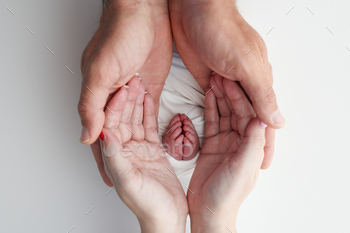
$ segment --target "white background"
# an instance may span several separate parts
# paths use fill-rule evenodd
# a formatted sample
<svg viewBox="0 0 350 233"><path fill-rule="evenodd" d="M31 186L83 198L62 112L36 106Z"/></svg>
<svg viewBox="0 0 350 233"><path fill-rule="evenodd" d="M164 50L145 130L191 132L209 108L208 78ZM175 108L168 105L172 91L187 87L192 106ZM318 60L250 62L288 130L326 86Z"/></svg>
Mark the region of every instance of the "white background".
<svg viewBox="0 0 350 233"><path fill-rule="evenodd" d="M80 55L97 28L101 9L101 0L33 0L29 1L1 0L0 9L0 81L0 232L67 232L71 229L71 233L85 232L139 232L139 226L133 214L120 200L114 190L106 194L109 188L102 182L89 147L81 145L78 141L80 133L80 121L76 108L80 91ZM246 19L262 36L266 43L274 73L274 86L282 112L287 120L287 125L277 133L275 158L270 169L261 172L259 182L240 210L237 226L239 232L293 233L298 232L329 232L350 233L350 155L349 151L350 133L350 0L337 1L325 0L320 1L240 0L238 4L241 12ZM66 67L72 70L74 76Z"/></svg>

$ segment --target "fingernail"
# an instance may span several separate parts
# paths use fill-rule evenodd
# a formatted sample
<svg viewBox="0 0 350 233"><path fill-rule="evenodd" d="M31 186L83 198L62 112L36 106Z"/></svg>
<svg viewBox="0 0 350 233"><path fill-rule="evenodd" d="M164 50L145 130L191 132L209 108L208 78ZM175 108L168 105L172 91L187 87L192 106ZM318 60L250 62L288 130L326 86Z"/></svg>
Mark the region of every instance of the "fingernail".
<svg viewBox="0 0 350 233"><path fill-rule="evenodd" d="M105 139L105 135L104 134L102 130L99 136L99 138L103 141Z"/></svg>
<svg viewBox="0 0 350 233"><path fill-rule="evenodd" d="M280 114L280 110L278 108L277 111L273 114L272 119L275 125L275 126L280 127L285 125L285 120L281 113Z"/></svg>
<svg viewBox="0 0 350 233"><path fill-rule="evenodd" d="M83 125L81 133L80 142L84 144L85 143L89 141L89 130L85 127Z"/></svg>
<svg viewBox="0 0 350 233"><path fill-rule="evenodd" d="M147 90L146 92L145 90L145 94L148 94Z"/></svg>
<svg viewBox="0 0 350 233"><path fill-rule="evenodd" d="M126 89L128 89L130 87L126 85L122 86Z"/></svg>
<svg viewBox="0 0 350 233"><path fill-rule="evenodd" d="M260 125L265 128L268 126L264 123L265 122L260 121Z"/></svg>
<svg viewBox="0 0 350 233"><path fill-rule="evenodd" d="M139 74L140 73L136 72L135 76L139 76Z"/></svg>
<svg viewBox="0 0 350 233"><path fill-rule="evenodd" d="M110 143L106 148L105 151L105 156L111 158L115 156L117 152L117 147L115 142Z"/></svg>

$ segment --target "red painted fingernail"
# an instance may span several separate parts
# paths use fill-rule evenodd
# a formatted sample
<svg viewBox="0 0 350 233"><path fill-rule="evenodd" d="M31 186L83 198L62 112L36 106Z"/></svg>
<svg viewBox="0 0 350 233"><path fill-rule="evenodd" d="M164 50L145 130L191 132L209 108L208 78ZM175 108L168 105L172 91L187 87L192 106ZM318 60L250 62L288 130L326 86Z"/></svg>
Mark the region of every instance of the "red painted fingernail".
<svg viewBox="0 0 350 233"><path fill-rule="evenodd" d="M105 135L104 134L102 130L99 136L99 138L103 141L105 139Z"/></svg>

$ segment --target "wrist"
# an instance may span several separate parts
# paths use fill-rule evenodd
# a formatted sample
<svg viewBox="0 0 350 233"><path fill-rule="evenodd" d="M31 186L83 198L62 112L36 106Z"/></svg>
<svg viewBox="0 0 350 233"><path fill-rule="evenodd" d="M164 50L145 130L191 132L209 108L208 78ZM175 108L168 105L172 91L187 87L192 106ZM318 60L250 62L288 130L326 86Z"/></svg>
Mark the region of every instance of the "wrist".
<svg viewBox="0 0 350 233"><path fill-rule="evenodd" d="M134 8L140 6L151 6L162 5L166 4L167 6L167 0L127 0L129 1L121 0L102 0L103 8L116 6L121 7Z"/></svg>
<svg viewBox="0 0 350 233"><path fill-rule="evenodd" d="M214 220L207 221L195 222L191 220L191 232L194 233L226 233L230 232L233 233L237 233L236 226L236 220L234 219L230 219L232 220L225 221L221 219L221 220L218 221Z"/></svg>
<svg viewBox="0 0 350 233"><path fill-rule="evenodd" d="M186 216L173 220L175 219L161 218L155 219L154 217L153 219L147 218L138 218L140 224L141 232L142 233L185 233L186 223Z"/></svg>
<svg viewBox="0 0 350 233"><path fill-rule="evenodd" d="M191 225L191 232L194 233L222 233L227 233L229 232L236 233L236 225L237 211L232 211L224 213L220 213L216 210L214 214L207 210L205 211L200 211L202 212L195 215L190 213Z"/></svg>

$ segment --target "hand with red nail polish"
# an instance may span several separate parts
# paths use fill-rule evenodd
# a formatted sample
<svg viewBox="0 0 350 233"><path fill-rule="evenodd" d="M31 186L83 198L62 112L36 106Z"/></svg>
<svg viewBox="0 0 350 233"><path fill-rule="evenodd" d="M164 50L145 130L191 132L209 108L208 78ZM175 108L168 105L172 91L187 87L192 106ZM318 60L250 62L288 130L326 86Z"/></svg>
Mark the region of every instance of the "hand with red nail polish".
<svg viewBox="0 0 350 233"><path fill-rule="evenodd" d="M115 188L122 201L133 211L140 223L142 232L163 232L167 233L184 232L186 219L188 212L186 197L181 185L170 164L163 149L160 144L160 140L157 131L157 122L155 114L155 108L152 98L149 94L145 94L145 87L137 77L133 77L128 83L129 89L121 88L112 98L109 102L105 111L106 117L102 133L100 134L101 146L103 152L102 157L97 159L102 160L103 168L103 172Z"/></svg>
<svg viewBox="0 0 350 233"><path fill-rule="evenodd" d="M219 79L212 77L210 81L210 85L215 87L207 93L205 101L205 137L189 187L192 192L187 194L187 198L190 211L191 227L191 232L228 232L227 228L232 232L236 232L236 218L240 206L256 184L261 166L263 165L266 144L265 135L268 129L261 120L257 118L253 108L242 90L236 82L224 78Z"/></svg>

